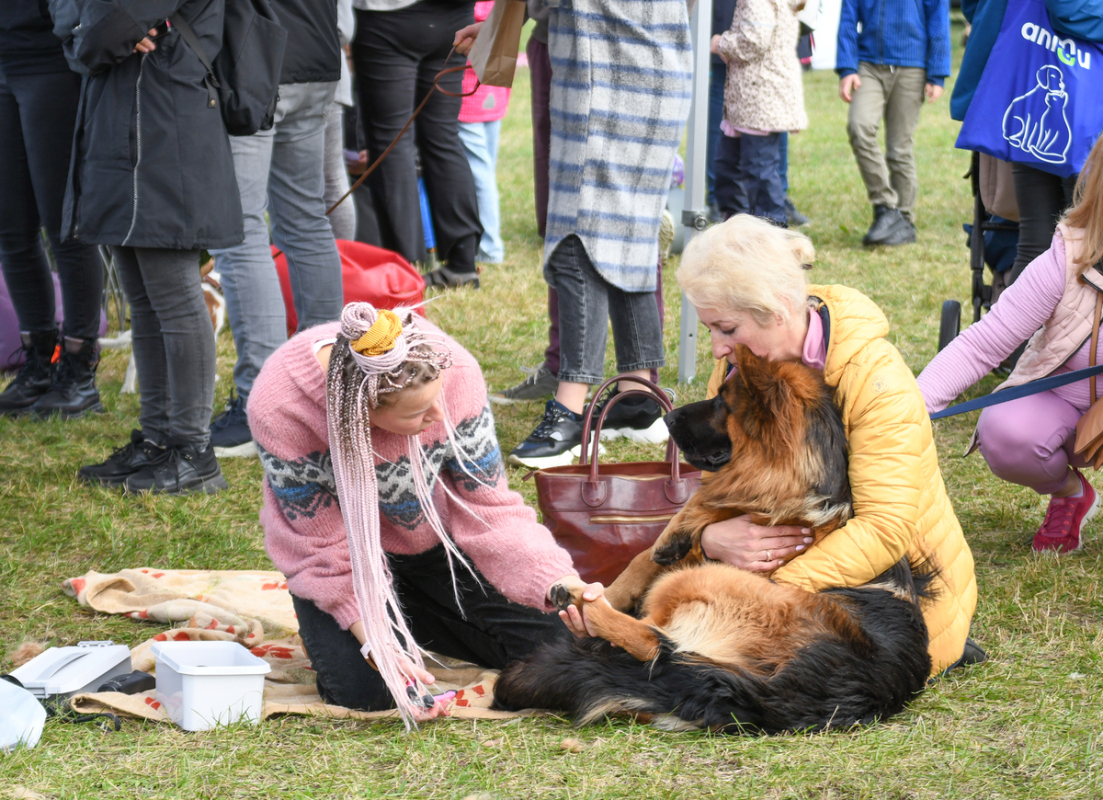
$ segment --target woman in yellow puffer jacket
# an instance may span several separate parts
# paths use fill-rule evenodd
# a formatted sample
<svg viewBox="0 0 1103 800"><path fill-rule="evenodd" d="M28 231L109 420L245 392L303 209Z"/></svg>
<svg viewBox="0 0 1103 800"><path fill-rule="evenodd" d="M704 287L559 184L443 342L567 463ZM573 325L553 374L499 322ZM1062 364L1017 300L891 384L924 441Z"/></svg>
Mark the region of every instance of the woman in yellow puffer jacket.
<svg viewBox="0 0 1103 800"><path fill-rule="evenodd" d="M807 286L803 273L815 255L808 238L741 214L696 236L687 248L676 278L711 335L713 354L719 361L708 386L712 398L731 369L728 361L738 343L769 359L798 359L822 372L826 383L833 388L847 436L854 518L814 546L807 532L795 527L759 527L743 516L707 527L701 541L707 556L752 571L770 573L773 580L813 591L867 583L904 557L932 562L941 572L934 599L923 609L929 632L932 674L983 658L983 652L967 638L977 596L972 556L952 507L938 465L931 424L914 377L895 347L885 339L890 327L882 311L860 292L843 286Z"/></svg>

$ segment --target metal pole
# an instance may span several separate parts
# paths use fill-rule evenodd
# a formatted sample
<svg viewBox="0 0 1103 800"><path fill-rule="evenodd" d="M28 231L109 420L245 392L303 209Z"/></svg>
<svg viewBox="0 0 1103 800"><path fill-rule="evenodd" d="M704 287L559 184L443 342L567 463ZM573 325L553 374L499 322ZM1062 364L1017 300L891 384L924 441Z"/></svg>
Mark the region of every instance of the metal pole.
<svg viewBox="0 0 1103 800"><path fill-rule="evenodd" d="M710 64L709 46L711 35L712 0L699 0L690 21L694 55L693 95L687 129L685 205L681 222L685 227L684 241L687 246L694 235L708 227L708 215L706 196L706 173ZM696 374L696 356L698 319L694 308L683 294L681 301L679 360L679 383L691 382Z"/></svg>

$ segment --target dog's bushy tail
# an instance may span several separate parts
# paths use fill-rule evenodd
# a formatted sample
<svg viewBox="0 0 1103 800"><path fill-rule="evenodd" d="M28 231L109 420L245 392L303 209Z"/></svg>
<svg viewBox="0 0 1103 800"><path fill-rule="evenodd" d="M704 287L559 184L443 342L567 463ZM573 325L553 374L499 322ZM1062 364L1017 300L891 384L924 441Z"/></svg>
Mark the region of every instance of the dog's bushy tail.
<svg viewBox="0 0 1103 800"><path fill-rule="evenodd" d="M706 662L674 652L669 641L663 640L658 657L645 663L599 638L560 640L543 647L527 658L509 665L500 675L495 686L495 707L507 710L542 708L566 712L580 725L590 724L608 715L633 714L647 715L656 726L672 730L705 729L730 732L767 730L769 713L762 703L769 690L762 680L718 668Z"/></svg>

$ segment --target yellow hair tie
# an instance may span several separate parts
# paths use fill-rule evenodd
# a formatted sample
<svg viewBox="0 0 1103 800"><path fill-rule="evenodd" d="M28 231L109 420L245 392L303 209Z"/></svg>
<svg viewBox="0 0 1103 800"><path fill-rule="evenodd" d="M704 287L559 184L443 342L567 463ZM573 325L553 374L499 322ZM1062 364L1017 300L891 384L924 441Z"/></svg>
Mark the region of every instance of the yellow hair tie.
<svg viewBox="0 0 1103 800"><path fill-rule="evenodd" d="M396 337L402 333L402 325L398 316L390 310L383 309L379 311L376 321L364 334L355 341L350 343L351 348L362 355L371 356L379 356L394 349Z"/></svg>

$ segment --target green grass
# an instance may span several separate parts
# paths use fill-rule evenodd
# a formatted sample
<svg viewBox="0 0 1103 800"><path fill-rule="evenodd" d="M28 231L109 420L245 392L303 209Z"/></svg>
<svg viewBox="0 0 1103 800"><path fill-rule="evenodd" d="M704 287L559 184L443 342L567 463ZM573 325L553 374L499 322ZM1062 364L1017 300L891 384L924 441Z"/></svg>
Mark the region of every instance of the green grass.
<svg viewBox="0 0 1103 800"><path fill-rule="evenodd" d="M104 734L92 726L49 722L38 748L0 757L0 798L19 787L56 798L407 797L462 798L752 797L757 798L1097 798L1103 796L1100 709L1103 666L1103 596L1098 523L1088 527L1086 552L1061 559L1034 555L1028 544L1045 505L1033 492L996 481L978 456L961 459L974 416L937 423L936 432L947 487L976 557L980 596L973 633L989 652L990 662L942 680L891 722L855 732L762 739L662 733L621 721L576 731L552 716L506 723L445 721L404 736L398 724L277 718L258 725L188 735L168 725L128 722L121 733ZM0 664L24 638L59 645L104 638L135 645L161 628L84 612L59 589L62 578L145 565L167 568L268 568L258 518L261 472L257 461L226 460L223 467L233 488L212 498L129 498L77 485L75 470L122 444L137 418L137 398L118 395L126 354L107 352L100 374L107 414L71 423L0 420ZM791 196L814 221L808 231L820 252L812 280L854 285L881 304L892 324L891 338L917 373L935 352L940 304L945 298L969 299L969 270L961 225L971 214L966 154L952 149L958 126L949 119L947 97L924 109L916 143L921 181L917 245L893 250L865 251L859 243L871 217L845 135L846 106L837 99L835 76L817 72L804 79L811 129L791 139ZM521 70L503 132L499 173L507 261L483 273L483 290L449 293L433 303L429 314L479 357L492 388L511 386L523 377L517 367L540 362L545 339L545 291L533 215L527 74ZM506 451L532 429L538 406L496 408L499 436ZM668 265L666 339L671 363L662 373L664 384L675 384L679 301L673 278L677 259ZM702 335L696 383L678 388L680 401L699 398L710 364ZM220 397L228 393L234 349L227 331L220 340ZM620 445L609 449L612 460L652 456L656 448ZM512 471L510 480L532 502L532 487ZM581 753L560 749L566 736L581 741ZM989 378L972 395L992 388Z"/></svg>

